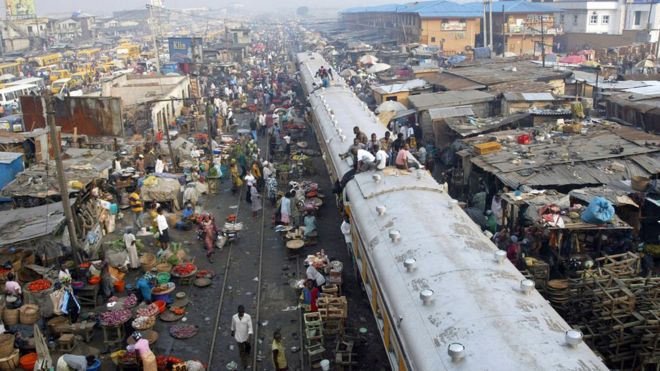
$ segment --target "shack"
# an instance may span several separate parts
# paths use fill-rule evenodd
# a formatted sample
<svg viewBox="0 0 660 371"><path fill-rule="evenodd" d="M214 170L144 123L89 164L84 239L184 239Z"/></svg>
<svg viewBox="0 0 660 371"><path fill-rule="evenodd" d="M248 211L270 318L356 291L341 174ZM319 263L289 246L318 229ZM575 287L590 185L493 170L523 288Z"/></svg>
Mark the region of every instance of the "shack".
<svg viewBox="0 0 660 371"><path fill-rule="evenodd" d="M373 94L377 104L380 104L385 101L396 101L401 103L405 106L409 106L409 96L413 96L419 94L426 93L431 91L431 87L425 80L419 79L414 79L401 83L376 86L372 88Z"/></svg>
<svg viewBox="0 0 660 371"><path fill-rule="evenodd" d="M17 174L24 170L23 157L22 153L9 152L0 152L0 189L13 180Z"/></svg>

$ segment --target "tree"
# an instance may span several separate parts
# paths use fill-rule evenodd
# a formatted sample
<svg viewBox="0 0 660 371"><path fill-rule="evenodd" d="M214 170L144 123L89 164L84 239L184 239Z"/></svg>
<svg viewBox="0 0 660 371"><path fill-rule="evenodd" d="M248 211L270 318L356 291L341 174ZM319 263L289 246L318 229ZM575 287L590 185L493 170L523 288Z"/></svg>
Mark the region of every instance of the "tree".
<svg viewBox="0 0 660 371"><path fill-rule="evenodd" d="M309 13L309 8L305 6L302 6L297 8L296 13L298 16L303 17L307 16Z"/></svg>

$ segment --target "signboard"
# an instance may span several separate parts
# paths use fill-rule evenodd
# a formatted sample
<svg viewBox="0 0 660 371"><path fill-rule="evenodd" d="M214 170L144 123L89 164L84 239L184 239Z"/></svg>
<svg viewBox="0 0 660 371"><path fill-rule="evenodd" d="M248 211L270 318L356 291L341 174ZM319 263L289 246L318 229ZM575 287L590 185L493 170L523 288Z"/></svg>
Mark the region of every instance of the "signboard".
<svg viewBox="0 0 660 371"><path fill-rule="evenodd" d="M8 17L19 18L35 17L36 15L35 0L5 0L6 8L6 13Z"/></svg>
<svg viewBox="0 0 660 371"><path fill-rule="evenodd" d="M465 31L467 28L467 23L465 22L453 21L449 21L445 22L441 22L441 30L444 31Z"/></svg>
<svg viewBox="0 0 660 371"><path fill-rule="evenodd" d="M203 47L203 42L202 38L192 38L188 37L186 38L169 38L168 40L170 59L171 62L180 63L202 63Z"/></svg>

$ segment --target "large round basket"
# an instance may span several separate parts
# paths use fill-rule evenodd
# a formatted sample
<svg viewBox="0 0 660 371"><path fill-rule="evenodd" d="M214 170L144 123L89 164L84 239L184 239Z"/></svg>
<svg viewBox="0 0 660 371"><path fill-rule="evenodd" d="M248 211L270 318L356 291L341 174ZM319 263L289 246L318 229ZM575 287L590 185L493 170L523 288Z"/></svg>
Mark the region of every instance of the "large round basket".
<svg viewBox="0 0 660 371"><path fill-rule="evenodd" d="M20 315L19 319L20 323L26 325L30 325L35 323L39 320L40 314L40 310L38 305L32 304L25 304L19 309Z"/></svg>
<svg viewBox="0 0 660 371"><path fill-rule="evenodd" d="M170 273L172 269L172 265L168 263L159 263L161 264L157 264L156 267L157 271L162 273L163 272Z"/></svg>
<svg viewBox="0 0 660 371"><path fill-rule="evenodd" d="M153 328L155 324L155 317L147 317L148 319L143 325L139 326L136 323L137 318L131 324L134 329L140 331L144 331L149 330Z"/></svg>
<svg viewBox="0 0 660 371"><path fill-rule="evenodd" d="M16 325L19 321L19 309L13 309L5 308L3 311L3 317L2 315L3 323L6 325Z"/></svg>
<svg viewBox="0 0 660 371"><path fill-rule="evenodd" d="M2 358L10 356L14 350L14 347L15 335L7 333L3 333L5 334L0 334L0 358Z"/></svg>
<svg viewBox="0 0 660 371"><path fill-rule="evenodd" d="M13 371L19 368L19 365L20 353L19 349L14 349L12 353L8 356L3 358L0 358L0 370L5 371Z"/></svg>
<svg viewBox="0 0 660 371"><path fill-rule="evenodd" d="M152 345L158 340L159 336L159 335L156 331L152 330L144 330L146 331L141 331L142 338L146 339L149 343L151 345ZM132 336L129 336L127 340L127 344L132 345L134 345L136 341L134 340Z"/></svg>
<svg viewBox="0 0 660 371"><path fill-rule="evenodd" d="M144 272L148 272L152 270L151 269L155 267L157 260L155 255L151 253L146 253L141 256L140 260L141 266Z"/></svg>

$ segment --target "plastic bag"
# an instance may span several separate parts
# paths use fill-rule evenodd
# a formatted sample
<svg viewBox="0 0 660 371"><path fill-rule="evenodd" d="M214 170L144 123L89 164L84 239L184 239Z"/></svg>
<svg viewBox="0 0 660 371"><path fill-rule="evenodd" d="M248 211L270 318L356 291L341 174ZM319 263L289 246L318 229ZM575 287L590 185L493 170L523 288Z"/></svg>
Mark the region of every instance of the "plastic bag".
<svg viewBox="0 0 660 371"><path fill-rule="evenodd" d="M615 211L613 206L611 202L601 197L593 198L581 216L581 220L587 223L594 224L603 224L607 223L611 221L614 215Z"/></svg>

